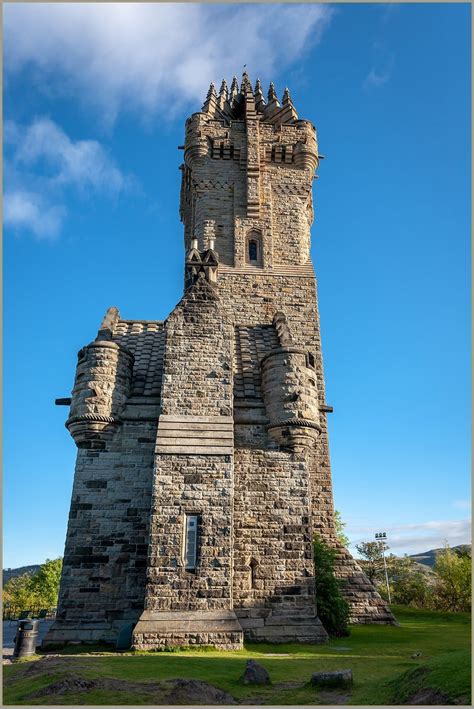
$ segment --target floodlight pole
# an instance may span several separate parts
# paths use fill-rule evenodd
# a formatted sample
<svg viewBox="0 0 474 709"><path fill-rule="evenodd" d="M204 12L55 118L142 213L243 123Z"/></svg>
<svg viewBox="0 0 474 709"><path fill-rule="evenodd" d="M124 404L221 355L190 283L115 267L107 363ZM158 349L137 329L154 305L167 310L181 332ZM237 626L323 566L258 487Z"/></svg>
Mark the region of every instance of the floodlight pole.
<svg viewBox="0 0 474 709"><path fill-rule="evenodd" d="M375 534L375 539L381 543L382 554L383 558L384 566L385 577L387 590L389 604L391 604L391 598L390 589L387 570L386 561L384 550L384 543L387 537L386 532L380 532Z"/></svg>

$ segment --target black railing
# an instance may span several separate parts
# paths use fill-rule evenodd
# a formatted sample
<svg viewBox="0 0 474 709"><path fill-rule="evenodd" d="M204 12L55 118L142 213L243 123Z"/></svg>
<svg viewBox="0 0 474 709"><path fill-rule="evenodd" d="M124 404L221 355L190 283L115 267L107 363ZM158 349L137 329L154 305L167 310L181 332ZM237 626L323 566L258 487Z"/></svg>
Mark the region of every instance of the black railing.
<svg viewBox="0 0 474 709"><path fill-rule="evenodd" d="M16 606L11 604L5 603L2 609L2 616L3 620L15 620L24 617L46 619L54 619L56 615L56 607L45 608L40 606L32 606L24 607Z"/></svg>

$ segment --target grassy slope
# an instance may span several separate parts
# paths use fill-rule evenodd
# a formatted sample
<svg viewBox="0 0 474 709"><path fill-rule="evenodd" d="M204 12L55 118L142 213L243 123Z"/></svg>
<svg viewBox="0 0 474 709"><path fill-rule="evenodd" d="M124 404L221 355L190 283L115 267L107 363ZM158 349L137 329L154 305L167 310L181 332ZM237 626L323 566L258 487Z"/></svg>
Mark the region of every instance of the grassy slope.
<svg viewBox="0 0 474 709"><path fill-rule="evenodd" d="M140 653L124 655L70 656L64 659L71 672L86 678L114 678L142 682L155 682L161 679L182 677L204 680L228 692L239 700L255 695L264 696L268 704L317 704L317 692L309 686L298 689L250 688L237 683L247 659L254 658L267 668L274 684L307 681L315 671L349 668L353 669L354 681L351 705L390 704L396 700L403 702L412 691L420 686L431 686L469 705L470 691L470 617L466 614L452 614L421 611L395 607L394 611L402 627L370 626L353 626L351 637L334 640L327 646L248 644L245 650L237 652L191 651L172 653ZM53 696L33 700L26 698L31 692L56 681L59 677L23 677L25 664L5 667L4 704L52 704ZM94 689L75 697L64 695L57 699L61 704L135 704L150 703L150 698L136 690L129 693ZM427 665L432 672L413 675L412 669ZM289 653L289 656L267 657L267 653ZM417 651L423 655L415 661L410 656Z"/></svg>

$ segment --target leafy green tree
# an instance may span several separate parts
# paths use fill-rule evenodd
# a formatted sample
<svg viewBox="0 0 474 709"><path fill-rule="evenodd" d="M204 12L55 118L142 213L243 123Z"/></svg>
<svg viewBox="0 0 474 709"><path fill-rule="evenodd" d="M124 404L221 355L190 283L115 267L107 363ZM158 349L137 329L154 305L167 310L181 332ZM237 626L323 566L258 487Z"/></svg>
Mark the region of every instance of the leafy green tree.
<svg viewBox="0 0 474 709"><path fill-rule="evenodd" d="M384 566L382 548L385 552L390 547L384 542L381 543L376 541L372 542L362 542L355 547L362 558L358 561L364 572L373 583L383 579L384 571Z"/></svg>
<svg viewBox="0 0 474 709"><path fill-rule="evenodd" d="M10 606L18 610L30 610L42 608L51 608L57 605L59 588L59 584L62 565L62 558L52 560L47 560L34 575L27 573L10 579L5 585L3 592L4 602Z"/></svg>
<svg viewBox="0 0 474 709"><path fill-rule="evenodd" d="M407 556L399 558L391 554L387 559L387 564L392 600L393 603L410 606L418 608L430 608L433 604L433 594L431 586L426 575L417 565L414 561Z"/></svg>
<svg viewBox="0 0 474 709"><path fill-rule="evenodd" d="M341 543L346 548L350 546L350 542L349 538L345 532L346 523L342 521L341 514L339 510L335 510L334 515L335 527L336 531L336 535L338 539Z"/></svg>
<svg viewBox="0 0 474 709"><path fill-rule="evenodd" d="M318 616L329 635L336 636L345 636L350 634L348 626L350 610L349 605L342 595L342 582L337 579L334 574L334 565L337 552L326 544L320 537L316 536L313 543L315 567L315 579L317 610Z"/></svg>
<svg viewBox="0 0 474 709"><path fill-rule="evenodd" d="M3 589L3 598L4 604L19 610L28 610L36 605L35 597L31 587L32 575L27 573L18 576L12 577L5 585Z"/></svg>
<svg viewBox="0 0 474 709"><path fill-rule="evenodd" d="M51 560L47 559L37 572L31 579L31 587L33 592L38 599L41 606L47 608L56 606L58 601L59 586L62 567L62 558Z"/></svg>
<svg viewBox="0 0 474 709"><path fill-rule="evenodd" d="M470 611L471 607L471 560L470 556L465 554L459 555L447 545L445 548L437 557L434 566L434 570L436 575L435 598L435 602L437 607L443 610L454 611Z"/></svg>

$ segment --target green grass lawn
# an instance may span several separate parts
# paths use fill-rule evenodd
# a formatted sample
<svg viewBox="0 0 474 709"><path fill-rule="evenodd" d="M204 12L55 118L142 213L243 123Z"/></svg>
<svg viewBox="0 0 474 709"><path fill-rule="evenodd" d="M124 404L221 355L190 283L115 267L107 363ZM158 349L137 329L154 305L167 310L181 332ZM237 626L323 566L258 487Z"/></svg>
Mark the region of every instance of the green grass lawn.
<svg viewBox="0 0 474 709"><path fill-rule="evenodd" d="M327 645L276 645L248 643L243 651L190 650L170 653L131 653L118 655L113 653L64 653L61 658L36 659L4 667L4 705L21 704L159 704L159 695L153 696L151 685L161 680L181 677L203 680L227 692L243 703L257 696L262 704L324 704L333 703L310 686L292 687L277 686L286 683L302 684L309 681L313 672L349 668L353 671L354 682L352 692L344 702L356 705L379 705L405 702L416 689L428 687L441 691L454 702L470 705L470 615L422 611L399 607L393 607L401 627L383 626L352 626L350 637L333 640ZM69 675L99 681L99 685L87 691L56 696L30 697L33 693ZM267 688L243 686L238 680L248 658L253 658L268 670L273 684ZM421 657L411 660L411 654L421 652Z"/></svg>

